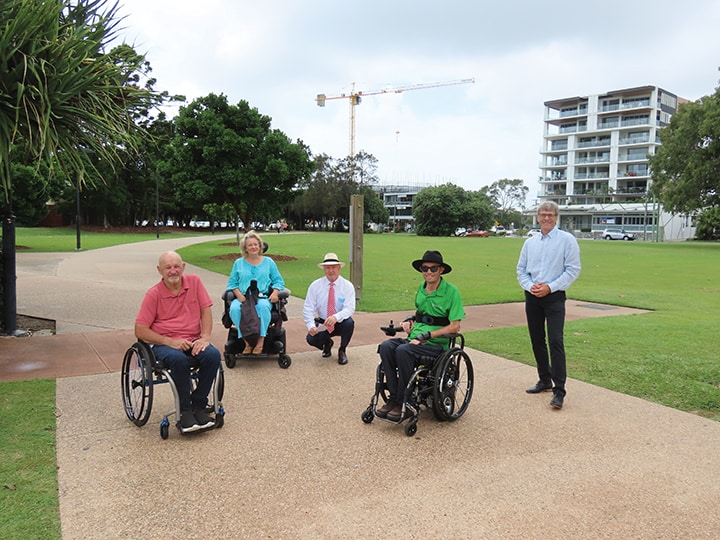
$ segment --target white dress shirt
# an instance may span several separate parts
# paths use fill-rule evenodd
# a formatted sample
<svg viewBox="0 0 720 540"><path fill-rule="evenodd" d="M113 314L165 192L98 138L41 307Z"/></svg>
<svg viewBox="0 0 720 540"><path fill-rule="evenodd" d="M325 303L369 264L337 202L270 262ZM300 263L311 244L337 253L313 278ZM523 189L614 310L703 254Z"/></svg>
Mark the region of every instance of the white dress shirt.
<svg viewBox="0 0 720 540"><path fill-rule="evenodd" d="M324 320L327 316L327 307L330 282L327 277L324 276L312 282L308 289L303 308L303 316L307 329L309 330L316 325L314 319L318 317ZM356 299L354 285L348 280L340 276L334 281L335 291L335 299L336 307L335 316L338 323L351 317L355 311Z"/></svg>

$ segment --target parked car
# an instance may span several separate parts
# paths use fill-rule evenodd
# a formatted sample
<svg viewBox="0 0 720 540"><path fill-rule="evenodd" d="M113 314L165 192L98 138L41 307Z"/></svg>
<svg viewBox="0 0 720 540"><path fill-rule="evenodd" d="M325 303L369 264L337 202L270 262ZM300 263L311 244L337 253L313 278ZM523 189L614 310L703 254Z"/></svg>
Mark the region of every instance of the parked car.
<svg viewBox="0 0 720 540"><path fill-rule="evenodd" d="M489 235L490 234L486 231L482 230L474 230L472 231L467 233L466 236L471 237L488 237Z"/></svg>
<svg viewBox="0 0 720 540"><path fill-rule="evenodd" d="M607 228L602 232L602 237L607 240L618 240L631 241L635 239L635 235L620 228Z"/></svg>
<svg viewBox="0 0 720 540"><path fill-rule="evenodd" d="M541 234L541 230L539 229L531 229L527 232L526 237L529 238Z"/></svg>

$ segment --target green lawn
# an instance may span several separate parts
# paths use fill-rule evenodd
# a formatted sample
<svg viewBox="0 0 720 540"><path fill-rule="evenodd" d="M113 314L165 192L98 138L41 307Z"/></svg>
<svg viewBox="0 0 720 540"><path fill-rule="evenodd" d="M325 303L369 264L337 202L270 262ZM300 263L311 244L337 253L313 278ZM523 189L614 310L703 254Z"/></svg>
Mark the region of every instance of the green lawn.
<svg viewBox="0 0 720 540"><path fill-rule="evenodd" d="M657 244L653 243L598 241L580 241L583 271L569 292L570 298L653 310L651 314L593 319L568 323L565 328L569 376L621 392L718 420L720 416L720 364L717 360L718 347L717 314L720 303L720 287L714 273L720 265L720 244L694 242ZM448 279L459 287L466 305L523 301L515 275L515 267L523 238L428 238L402 234L384 234L364 236L363 290L358 309L375 312L413 309L413 296L422 276L409 265L427 249L438 249L454 268ZM262 238L270 244L269 255L280 255L296 259L277 263L293 295L303 297L309 283L322 273L316 266L326 251L335 251L346 260L349 238L346 234L314 233L310 234L266 235ZM466 333L468 346L534 366L525 326L514 328ZM237 247L217 241L187 247L180 251L187 262L227 274L233 260L212 258L237 252Z"/></svg>
<svg viewBox="0 0 720 540"><path fill-rule="evenodd" d="M583 272L568 294L573 299L650 309L649 314L581 320L565 325L569 377L711 418L720 421L720 363L717 358L720 341L717 328L720 288L715 273L720 265L720 244L690 242L671 244L580 241ZM427 249L439 249L454 269L447 278L459 287L466 305L522 301L522 294L514 276L522 238L427 238L401 234L365 235L363 287L359 310L371 311L413 310L413 295L421 277L409 264ZM0 383L0 406L5 419L23 419L4 423L0 438L1 497L0 530L1 538L60 538L55 463L54 381L30 381L17 383ZM264 234L272 254L294 259L277 263L293 295L304 296L308 284L323 273L316 265L327 251L334 251L347 261L349 235L333 233ZM468 346L534 366L526 330L522 324L518 327L465 333ZM227 274L238 251L234 244L218 240L181 249L186 262ZM17 243L38 251L71 251L75 248L73 231L18 229ZM100 233L83 233L83 249L155 238L153 234L124 236ZM349 277L349 266L342 272Z"/></svg>
<svg viewBox="0 0 720 540"><path fill-rule="evenodd" d="M73 227L49 228L31 228L17 227L16 232L16 244L18 252L30 251L35 252L62 252L77 251L77 230ZM89 250L116 245L152 240L156 238L155 228L144 228L138 227L134 233L117 233L80 230L80 244L81 250ZM206 233L192 232L182 232L161 228L160 238L198 236Z"/></svg>

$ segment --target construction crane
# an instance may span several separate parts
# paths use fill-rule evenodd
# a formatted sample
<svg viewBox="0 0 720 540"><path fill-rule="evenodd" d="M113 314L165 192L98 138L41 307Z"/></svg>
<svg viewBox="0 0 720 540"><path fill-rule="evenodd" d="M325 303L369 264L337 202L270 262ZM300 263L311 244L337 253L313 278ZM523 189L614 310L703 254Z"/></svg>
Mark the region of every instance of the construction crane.
<svg viewBox="0 0 720 540"><path fill-rule="evenodd" d="M349 94L343 94L329 97L324 94L318 94L316 98L317 105L324 108L326 100L349 99L350 109L350 125L349 129L350 145L349 157L352 159L355 154L355 107L361 103L362 97L382 94L399 93L414 90L456 85L474 83L476 79L472 78L451 81L408 85L367 92L359 91L355 92L355 83L353 83Z"/></svg>

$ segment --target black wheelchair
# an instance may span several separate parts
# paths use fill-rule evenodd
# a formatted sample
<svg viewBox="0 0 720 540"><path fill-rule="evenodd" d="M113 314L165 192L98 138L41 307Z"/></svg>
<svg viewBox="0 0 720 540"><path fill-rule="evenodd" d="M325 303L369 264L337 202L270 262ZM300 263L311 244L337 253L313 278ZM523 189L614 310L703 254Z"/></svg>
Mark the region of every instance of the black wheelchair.
<svg viewBox="0 0 720 540"><path fill-rule="evenodd" d="M375 392L368 407L361 414L362 421L368 424L376 418L395 424L400 424L407 418L408 422L404 427L404 431L407 436L413 436L416 432L421 405L431 409L436 419L440 421L455 421L463 415L468 407L472 396L474 379L472 361L464 350L464 338L461 333L445 335L450 340L449 348L436 357L421 357L417 360L415 369L405 389L400 419L395 422L375 415L376 408L388 402L389 396L385 375L380 362L376 369ZM390 326L380 328L389 336L394 336L403 328L394 326L390 320Z"/></svg>
<svg viewBox="0 0 720 540"><path fill-rule="evenodd" d="M121 387L125 414L138 428L146 424L152 412L154 386L161 384L170 384L174 397L174 408L164 414L160 426L160 434L163 440L168 438L170 422L169 417L175 415L176 420L175 425L182 434L180 427L180 403L176 386L169 371L157 361L151 347L143 341L139 340L125 352L122 369ZM219 429L223 426L225 411L222 404L222 399L224 392L224 377L222 364L217 371L206 412L215 414L215 422L213 427L208 429ZM197 369L192 369L191 374L193 384L197 384Z"/></svg>
<svg viewBox="0 0 720 540"><path fill-rule="evenodd" d="M234 368L239 359L246 359L250 360L278 355L278 365L285 370L291 365L292 359L286 352L286 333L283 322L288 320L286 307L291 291L287 289L283 289L278 292L278 302L272 304L270 321L261 354L245 355L241 352L245 349L246 341L238 336L238 332L229 315L229 307L235 297L232 291L228 290L223 293L224 311L222 318L223 326L228 329L227 341L224 347L224 360L227 368Z"/></svg>

